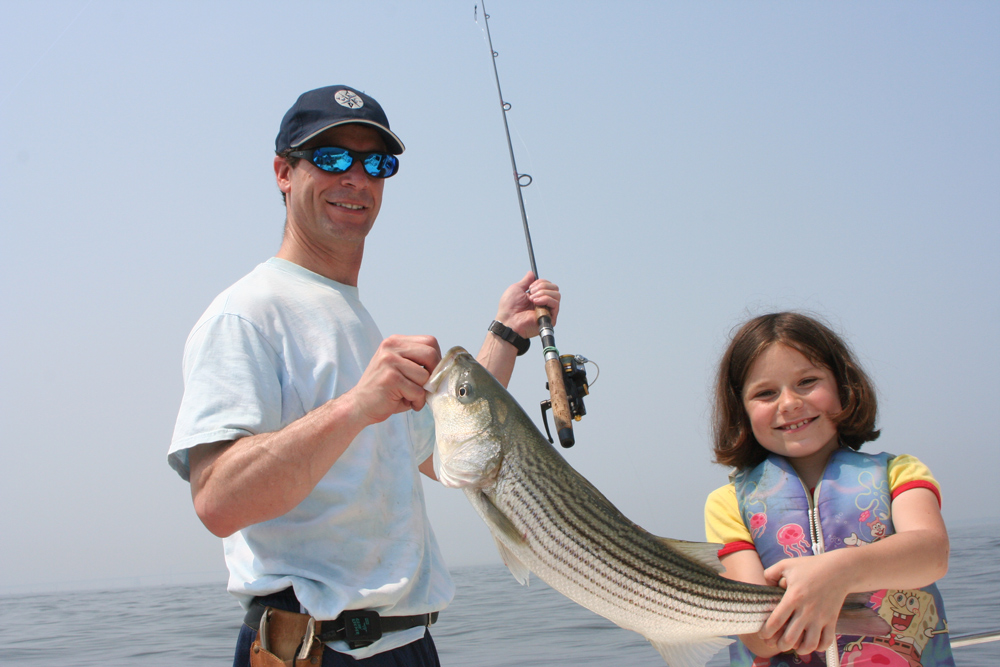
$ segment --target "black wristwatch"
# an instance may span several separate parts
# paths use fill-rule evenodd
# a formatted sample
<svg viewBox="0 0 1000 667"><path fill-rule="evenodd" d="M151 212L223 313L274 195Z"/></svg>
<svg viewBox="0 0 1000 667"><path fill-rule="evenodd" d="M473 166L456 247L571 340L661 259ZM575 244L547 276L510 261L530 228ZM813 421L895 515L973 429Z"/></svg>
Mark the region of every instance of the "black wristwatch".
<svg viewBox="0 0 1000 667"><path fill-rule="evenodd" d="M487 330L514 346L517 350L517 355L520 356L526 353L530 346L530 340L521 336L509 327L494 319L489 326Z"/></svg>

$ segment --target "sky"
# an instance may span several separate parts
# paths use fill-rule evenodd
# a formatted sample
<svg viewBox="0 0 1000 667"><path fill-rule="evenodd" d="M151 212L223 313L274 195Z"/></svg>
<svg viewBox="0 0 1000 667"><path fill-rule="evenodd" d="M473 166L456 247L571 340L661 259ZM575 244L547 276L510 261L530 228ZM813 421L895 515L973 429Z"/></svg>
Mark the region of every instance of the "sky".
<svg viewBox="0 0 1000 667"><path fill-rule="evenodd" d="M792 308L822 317L848 340L879 388L881 438L864 450L913 454L928 464L942 486L947 524L1000 521L997 379L1000 371L1000 4L984 2L553 2L490 0L490 25L519 171L534 178L524 194L539 272L560 286L564 299L555 334L561 351L590 358L591 396L566 459L636 523L659 535L702 541L704 497L727 480L727 469L711 463L709 421L713 372L733 328L752 315ZM0 0L0 217L6 249L0 270L0 429L5 475L0 490L0 592L89 585L226 580L221 542L200 525L187 486L167 465L166 455L182 391L181 356L187 333L214 296L278 251L284 212L272 172L273 143L280 119L301 92L327 84L349 84L379 99L406 148L368 243L358 289L384 334L434 334L442 347L479 348L502 291L529 268L483 17L475 1L237 2L66 0L28 3ZM447 562L453 566L500 562L488 532L460 492L426 482L428 510ZM537 344L516 367L510 392L537 419L547 390Z"/></svg>

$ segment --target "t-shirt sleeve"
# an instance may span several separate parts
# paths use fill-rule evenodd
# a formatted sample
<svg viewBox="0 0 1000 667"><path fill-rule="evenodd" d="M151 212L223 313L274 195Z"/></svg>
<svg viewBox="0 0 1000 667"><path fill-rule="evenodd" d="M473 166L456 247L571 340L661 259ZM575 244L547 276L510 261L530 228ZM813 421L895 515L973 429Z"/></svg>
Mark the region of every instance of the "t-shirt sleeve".
<svg viewBox="0 0 1000 667"><path fill-rule="evenodd" d="M720 555L740 550L753 548L753 539L740 516L734 485L730 483L713 491L706 500L705 513L705 522L706 538L708 542L724 544Z"/></svg>
<svg viewBox="0 0 1000 667"><path fill-rule="evenodd" d="M937 498L940 507L942 500L940 486L932 475L928 467L915 457L908 455L899 455L888 462L888 473L891 495L894 500L901 493L914 488L926 488L932 491Z"/></svg>
<svg viewBox="0 0 1000 667"><path fill-rule="evenodd" d="M410 438L418 465L422 463L433 453L435 444L435 427L432 413L429 407L425 405L421 411L407 411L407 420Z"/></svg>
<svg viewBox="0 0 1000 667"><path fill-rule="evenodd" d="M276 431L282 427L282 395L276 352L253 325L242 317L230 314L223 314L208 319L192 332L185 347L183 370L184 391L168 455L168 463L187 481L190 475L188 453L191 448L201 444L237 439L245 436Z"/></svg>

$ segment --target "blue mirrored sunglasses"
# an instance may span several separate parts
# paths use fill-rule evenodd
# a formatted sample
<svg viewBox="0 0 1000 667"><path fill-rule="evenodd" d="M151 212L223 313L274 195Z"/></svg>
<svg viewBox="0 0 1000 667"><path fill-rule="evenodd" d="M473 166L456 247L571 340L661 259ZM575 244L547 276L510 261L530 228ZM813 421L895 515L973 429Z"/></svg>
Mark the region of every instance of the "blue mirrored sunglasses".
<svg viewBox="0 0 1000 667"><path fill-rule="evenodd" d="M347 171L353 164L355 160L360 160L365 172L375 178L388 178L397 173L399 168L399 160L397 156L391 154L375 152L369 153L358 152L341 147L334 146L289 152L289 156L307 159L320 169L330 173L342 173Z"/></svg>

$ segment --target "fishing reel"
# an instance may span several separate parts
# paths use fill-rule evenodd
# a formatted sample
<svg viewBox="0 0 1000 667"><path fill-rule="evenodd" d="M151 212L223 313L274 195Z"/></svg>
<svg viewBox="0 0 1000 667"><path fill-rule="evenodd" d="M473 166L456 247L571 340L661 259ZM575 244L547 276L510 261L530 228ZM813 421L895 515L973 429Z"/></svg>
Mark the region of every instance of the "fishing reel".
<svg viewBox="0 0 1000 667"><path fill-rule="evenodd" d="M559 357L563 373L563 379L565 386L571 418L575 421L580 421L586 413L584 402L584 397L590 394L585 364L593 362L580 355L565 354ZM540 402L542 419L549 442L554 443L549 427L547 413L552 407L552 399L547 399ZM561 440L562 445L568 448L574 443ZM546 381L546 389L550 388Z"/></svg>

